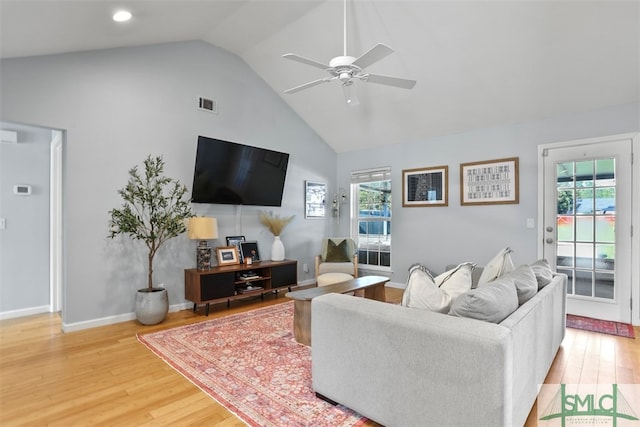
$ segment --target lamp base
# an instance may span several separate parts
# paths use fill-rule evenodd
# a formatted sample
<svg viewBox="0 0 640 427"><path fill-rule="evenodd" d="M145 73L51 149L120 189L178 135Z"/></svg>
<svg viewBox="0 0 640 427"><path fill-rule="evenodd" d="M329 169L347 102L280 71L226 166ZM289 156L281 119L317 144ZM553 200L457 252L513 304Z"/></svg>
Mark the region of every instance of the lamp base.
<svg viewBox="0 0 640 427"><path fill-rule="evenodd" d="M198 243L196 255L197 269L201 271L206 270L211 270L211 248L206 240L202 240Z"/></svg>

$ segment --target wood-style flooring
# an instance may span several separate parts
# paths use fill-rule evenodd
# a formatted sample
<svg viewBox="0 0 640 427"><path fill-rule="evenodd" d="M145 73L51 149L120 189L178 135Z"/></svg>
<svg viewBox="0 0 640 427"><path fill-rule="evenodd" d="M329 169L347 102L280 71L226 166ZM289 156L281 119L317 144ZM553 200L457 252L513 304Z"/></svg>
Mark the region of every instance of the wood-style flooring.
<svg viewBox="0 0 640 427"><path fill-rule="evenodd" d="M277 298L268 295L263 302L259 299L232 302L230 310L223 304L213 306L209 317L187 310L171 313L162 325L144 326L134 321L63 334L58 314L46 314L0 321L0 426L179 426L186 425L219 426L240 426L244 424L138 342L135 334L174 327L286 301L282 294ZM547 378L547 383L631 383L640 384L640 340L567 329L566 337ZM398 301L401 297L401 290L388 288L387 300ZM536 426L535 406L527 422L527 427ZM636 336L640 338L640 328L635 328ZM377 425L369 421L368 426Z"/></svg>

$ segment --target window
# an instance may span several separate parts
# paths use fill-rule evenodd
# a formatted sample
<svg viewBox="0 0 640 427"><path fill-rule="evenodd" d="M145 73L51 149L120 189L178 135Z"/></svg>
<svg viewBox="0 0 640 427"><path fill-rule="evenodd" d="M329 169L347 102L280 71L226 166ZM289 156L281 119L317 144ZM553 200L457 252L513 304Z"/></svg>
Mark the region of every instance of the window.
<svg viewBox="0 0 640 427"><path fill-rule="evenodd" d="M391 263L391 212L392 200L390 167L372 170L352 172L351 182L352 206L352 235L358 246L358 264L365 266L377 266L390 269Z"/></svg>

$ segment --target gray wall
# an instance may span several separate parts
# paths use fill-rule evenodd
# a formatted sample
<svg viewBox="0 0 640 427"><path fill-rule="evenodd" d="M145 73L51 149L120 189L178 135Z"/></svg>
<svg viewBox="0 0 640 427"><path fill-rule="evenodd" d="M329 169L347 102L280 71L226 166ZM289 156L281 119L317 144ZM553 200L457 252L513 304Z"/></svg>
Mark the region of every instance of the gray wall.
<svg viewBox="0 0 640 427"><path fill-rule="evenodd" d="M311 279L313 256L319 249L320 241L332 227L332 221L305 220L303 208L305 178L334 184L336 173L336 154L237 56L203 42L180 43L6 60L1 61L1 120L65 129L64 158L64 190L65 283L63 291L63 325L67 328L94 325L96 319L118 319L133 312L135 290L145 286L145 253L140 244L125 238L107 239L108 211L121 203L116 191L126 183L128 169L143 160L148 154L165 156L167 174L191 186L197 138L199 134L291 153L282 207L270 209L277 213L297 217L282 235L288 257L299 260L299 281ZM224 245L224 236L239 234L258 240L263 257L269 257L272 237L258 222L258 208L215 205L194 205L197 214L218 218L220 237L213 245ZM169 288L170 305L185 303L183 269L195 267L195 244L183 235L169 242L156 256L155 282ZM219 102L219 115L196 110L197 96L211 97ZM310 264L310 273L302 272L302 263Z"/></svg>
<svg viewBox="0 0 640 427"><path fill-rule="evenodd" d="M443 272L446 265L469 261L485 264L503 247L510 246L514 251L512 258L517 265L537 259L537 229L526 228L526 218L533 218L538 225L537 148L539 144L640 131L640 104L619 106L548 119L515 124L368 150L338 154L338 184L348 189L351 171L389 165L392 169L393 214L392 231L392 281L402 283L406 281L409 265L419 262L436 272ZM509 205L460 206L459 163L497 159L506 157L519 157L520 189L520 203ZM402 169L449 165L449 207L402 207ZM341 232L348 232L348 221L340 221Z"/></svg>
<svg viewBox="0 0 640 427"><path fill-rule="evenodd" d="M16 131L18 135L18 143L0 143L0 217L6 219L6 228L0 231L0 313L42 311L48 309L49 299L49 181L51 131L12 124L0 123L0 129ZM30 185L32 189L31 196L14 195L13 189L16 184Z"/></svg>

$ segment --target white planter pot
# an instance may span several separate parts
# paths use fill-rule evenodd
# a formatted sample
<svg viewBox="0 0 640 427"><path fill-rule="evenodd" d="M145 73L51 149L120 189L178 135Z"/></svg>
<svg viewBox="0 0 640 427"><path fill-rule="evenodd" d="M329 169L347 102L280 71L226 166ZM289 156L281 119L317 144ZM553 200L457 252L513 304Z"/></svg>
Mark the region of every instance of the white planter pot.
<svg viewBox="0 0 640 427"><path fill-rule="evenodd" d="M280 238L280 236L275 236L274 239L272 246L271 253L271 260L274 261L281 261L285 259L285 249L283 244Z"/></svg>
<svg viewBox="0 0 640 427"><path fill-rule="evenodd" d="M135 313L138 321L144 325L154 325L162 322L165 318L168 312L169 307L168 294L166 289L162 288L152 288L152 292L145 288L146 289L141 289L136 292L135 309Z"/></svg>

